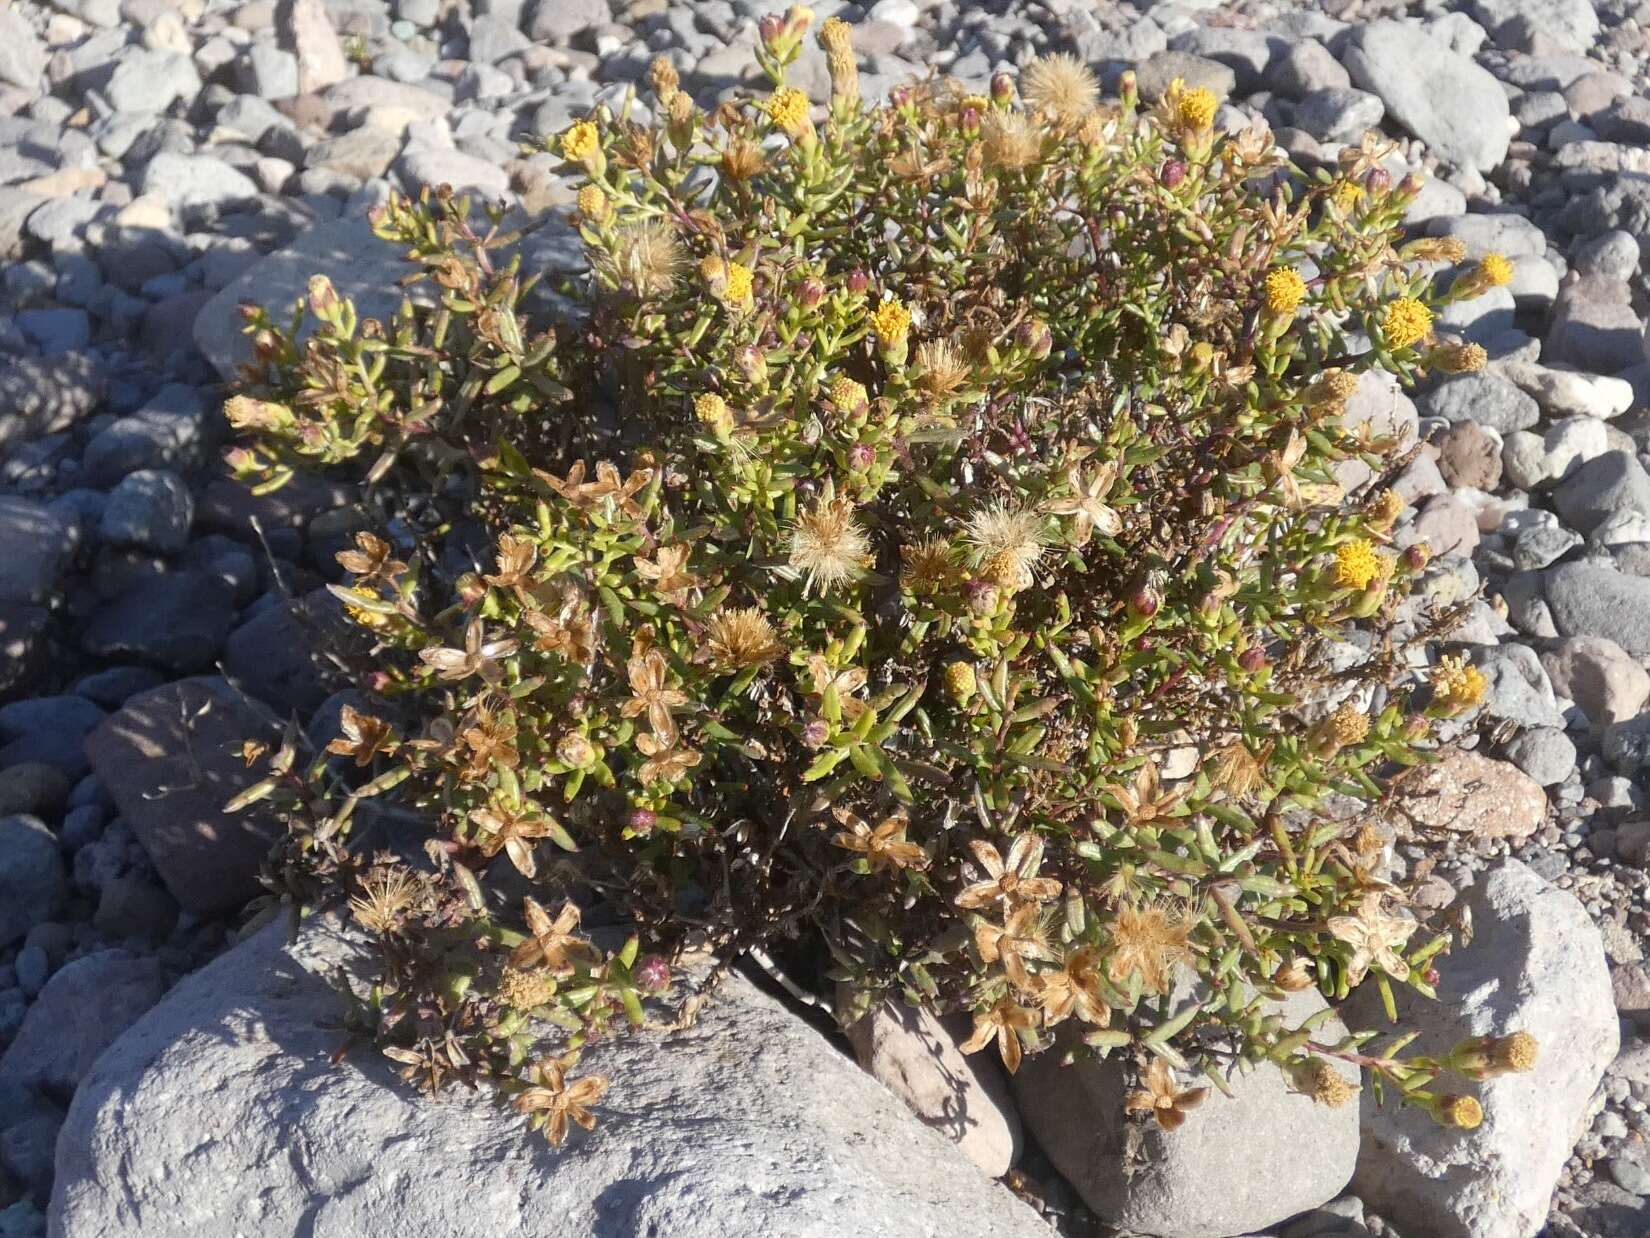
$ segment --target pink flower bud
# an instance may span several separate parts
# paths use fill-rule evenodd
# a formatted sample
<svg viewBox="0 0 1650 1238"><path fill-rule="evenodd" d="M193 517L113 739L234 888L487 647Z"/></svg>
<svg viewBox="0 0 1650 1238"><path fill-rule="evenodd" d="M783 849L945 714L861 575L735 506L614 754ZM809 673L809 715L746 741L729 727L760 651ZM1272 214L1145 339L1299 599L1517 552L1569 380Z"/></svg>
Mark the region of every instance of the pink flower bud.
<svg viewBox="0 0 1650 1238"><path fill-rule="evenodd" d="M1264 649L1257 645L1252 645L1241 653L1238 659L1239 666L1248 673L1258 673L1266 667L1267 659Z"/></svg>
<svg viewBox="0 0 1650 1238"><path fill-rule="evenodd" d="M856 295L863 294L869 288L870 278L865 270L856 268L847 275L845 285L850 293Z"/></svg>
<svg viewBox="0 0 1650 1238"><path fill-rule="evenodd" d="M797 289L797 299L799 304L806 308L811 308L819 304L825 294L825 287L822 281L815 277L811 276L801 282Z"/></svg>
<svg viewBox="0 0 1650 1238"><path fill-rule="evenodd" d="M639 959L632 974L637 988L647 993L656 994L664 991L669 987L671 978L671 969L668 963L661 955L649 954Z"/></svg>
<svg viewBox="0 0 1650 1238"><path fill-rule="evenodd" d="M1014 95L1014 80L1006 73L997 73L991 80L990 87L992 100L996 103L1003 105L1012 102Z"/></svg>
<svg viewBox="0 0 1650 1238"><path fill-rule="evenodd" d="M627 825L629 829L638 834L646 834L651 832L657 823L657 814L651 810L637 806L631 810L627 818Z"/></svg>
<svg viewBox="0 0 1650 1238"><path fill-rule="evenodd" d="M850 468L856 471L862 472L870 468L875 461L875 453L869 445L861 443L856 443L850 449L848 455Z"/></svg>
<svg viewBox="0 0 1650 1238"><path fill-rule="evenodd" d="M1179 185L1185 178L1188 169L1184 161L1177 159L1171 159L1164 162L1159 171L1159 181L1164 187L1172 189Z"/></svg>
<svg viewBox="0 0 1650 1238"><path fill-rule="evenodd" d="M809 749L817 749L825 743L829 735L829 729L827 724L823 719L814 718L805 724L802 733L802 742Z"/></svg>
<svg viewBox="0 0 1650 1238"><path fill-rule="evenodd" d="M994 613L998 607L999 591L995 584L987 580L975 578L968 581L964 587L964 596L970 609L976 614L987 615Z"/></svg>
<svg viewBox="0 0 1650 1238"><path fill-rule="evenodd" d="M1129 600L1129 608L1134 615L1141 618L1149 618L1155 615L1161 607L1161 595L1149 585L1143 585L1132 594Z"/></svg>

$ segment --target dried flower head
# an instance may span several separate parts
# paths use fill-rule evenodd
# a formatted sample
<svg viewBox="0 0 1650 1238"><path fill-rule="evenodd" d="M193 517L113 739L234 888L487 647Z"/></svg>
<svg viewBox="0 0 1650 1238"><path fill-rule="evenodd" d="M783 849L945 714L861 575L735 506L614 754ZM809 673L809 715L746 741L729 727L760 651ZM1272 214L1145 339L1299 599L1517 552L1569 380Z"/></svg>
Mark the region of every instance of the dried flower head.
<svg viewBox="0 0 1650 1238"><path fill-rule="evenodd" d="M993 167L1007 171L1022 171L1037 163L1041 156L1044 136L1032 117L1020 112L994 110L986 116L982 126L982 133L986 158Z"/></svg>
<svg viewBox="0 0 1650 1238"><path fill-rule="evenodd" d="M948 339L923 342L915 349L916 386L932 400L938 401L953 394L965 385L970 377L971 367L963 356Z"/></svg>
<svg viewBox="0 0 1650 1238"><path fill-rule="evenodd" d="M1426 360L1427 368L1448 374L1477 372L1483 369L1488 359L1486 350L1478 343L1456 341L1439 345L1428 352Z"/></svg>
<svg viewBox="0 0 1650 1238"><path fill-rule="evenodd" d="M1382 334L1388 347L1395 350L1410 347L1426 339L1431 333L1433 321L1432 311L1418 300L1406 297L1394 300L1387 305L1382 322Z"/></svg>
<svg viewBox="0 0 1650 1238"><path fill-rule="evenodd" d="M742 184L751 180L765 170L766 164L760 145L742 138L731 142L724 148L721 158L721 168L723 175L736 184Z"/></svg>
<svg viewBox="0 0 1650 1238"><path fill-rule="evenodd" d="M555 995L558 986L554 976L546 969L522 969L506 965L501 973L497 990L498 999L513 1010L531 1010L547 1005Z"/></svg>
<svg viewBox="0 0 1650 1238"><path fill-rule="evenodd" d="M1021 92L1027 101L1065 123L1078 122L1094 108L1099 96L1098 84L1091 70L1075 57L1063 52L1037 58L1024 71L1020 80Z"/></svg>
<svg viewBox="0 0 1650 1238"><path fill-rule="evenodd" d="M1349 701L1341 703L1329 716L1327 722L1328 733L1337 746L1348 746L1359 744L1367 738L1371 726L1369 716Z"/></svg>
<svg viewBox="0 0 1650 1238"><path fill-rule="evenodd" d="M560 1148L565 1141L571 1120L587 1131L594 1128L596 1120L589 1107L599 1101L609 1087L609 1079L595 1074L569 1081L565 1073L574 1064L575 1054L559 1058L545 1058L530 1068L525 1077L528 1087L515 1097L513 1104L518 1111L531 1117L554 1147Z"/></svg>
<svg viewBox="0 0 1650 1238"><path fill-rule="evenodd" d="M1301 1063L1290 1072L1294 1090L1329 1108L1342 1108L1357 1095L1358 1088L1346 1079L1330 1061L1314 1056Z"/></svg>
<svg viewBox="0 0 1650 1238"><path fill-rule="evenodd" d="M684 253L674 228L663 220L651 219L623 225L613 235L609 248L598 251L595 256L595 269L615 287L626 289L639 297L659 296L669 292L684 263Z"/></svg>
<svg viewBox="0 0 1650 1238"><path fill-rule="evenodd" d="M901 548L901 564L900 581L902 588L917 596L931 596L956 584L957 566L955 550L949 541L942 538L926 538L921 541Z"/></svg>
<svg viewBox="0 0 1650 1238"><path fill-rule="evenodd" d="M1182 1090L1175 1081L1172 1069L1162 1058L1154 1057L1147 1068L1143 1078L1144 1088L1129 1094L1125 1099L1125 1112L1148 1114L1165 1131L1175 1131L1185 1122L1188 1112L1202 1103L1210 1090L1204 1087Z"/></svg>
<svg viewBox="0 0 1650 1238"><path fill-rule="evenodd" d="M907 840L908 819L903 811L886 816L875 828L870 826L859 816L846 808L838 807L831 811L837 823L844 828L833 836L833 841L836 846L863 856L869 872L878 873L926 867L929 861L927 855L920 846Z"/></svg>
<svg viewBox="0 0 1650 1238"><path fill-rule="evenodd" d="M376 869L361 882L358 892L349 899L348 905L354 920L369 931L382 937L397 933L425 898L425 885L416 875L404 867L392 866Z"/></svg>
<svg viewBox="0 0 1650 1238"><path fill-rule="evenodd" d="M1155 993L1168 992L1174 968L1178 965L1191 965L1195 958L1189 943L1192 921L1184 908L1170 908L1160 904L1149 903L1120 907L1110 927L1111 946L1108 961L1108 974L1114 983L1124 984L1136 976L1144 990Z"/></svg>
<svg viewBox="0 0 1650 1238"><path fill-rule="evenodd" d="M1022 590L1034 583L1036 569L1045 552L1048 540L1044 518L1035 508L1016 506L1006 500L996 500L972 513L965 525L963 539L971 562L985 578L998 587L1012 592Z"/></svg>
<svg viewBox="0 0 1650 1238"><path fill-rule="evenodd" d="M705 638L710 659L717 666L730 669L740 669L767 664L782 656L786 649L775 637L770 621L760 607L717 609L706 622Z"/></svg>
<svg viewBox="0 0 1650 1238"><path fill-rule="evenodd" d="M790 565L803 573L812 587L828 592L855 579L871 560L869 541L855 514L853 504L845 498L825 497L816 502L812 508L798 516L790 531L788 558Z"/></svg>

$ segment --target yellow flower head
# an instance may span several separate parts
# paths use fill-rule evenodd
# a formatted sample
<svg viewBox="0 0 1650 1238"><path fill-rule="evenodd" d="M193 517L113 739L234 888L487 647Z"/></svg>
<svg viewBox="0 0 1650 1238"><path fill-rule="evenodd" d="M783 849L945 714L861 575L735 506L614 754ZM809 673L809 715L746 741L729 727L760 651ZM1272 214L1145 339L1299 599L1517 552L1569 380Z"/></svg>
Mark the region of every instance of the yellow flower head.
<svg viewBox="0 0 1650 1238"><path fill-rule="evenodd" d="M1476 1098L1464 1095L1449 1095L1440 1098L1437 1107L1437 1116L1443 1124L1465 1130L1472 1130L1480 1125L1483 1118L1482 1106Z"/></svg>
<svg viewBox="0 0 1650 1238"><path fill-rule="evenodd" d="M977 690L977 677L973 663L959 660L948 663L944 669L944 681L947 693L957 703L965 705L971 700Z"/></svg>
<svg viewBox="0 0 1650 1238"><path fill-rule="evenodd" d="M1344 214L1350 213L1365 193L1363 186L1352 180L1343 180L1336 185L1331 194L1331 199L1337 208Z"/></svg>
<svg viewBox="0 0 1650 1238"><path fill-rule="evenodd" d="M1355 538L1339 546L1335 553L1334 577L1337 584L1346 588L1362 590L1378 577L1381 571L1381 560L1372 543L1366 539Z"/></svg>
<svg viewBox="0 0 1650 1238"><path fill-rule="evenodd" d="M1482 700L1487 688L1487 679L1479 668L1468 663L1462 657L1442 656L1430 676L1435 706L1447 713L1456 714L1472 708Z"/></svg>
<svg viewBox="0 0 1650 1238"><path fill-rule="evenodd" d="M710 255L700 261L699 266L700 273L714 295L724 302L735 305L743 305L751 300L753 284L753 274L749 268L738 262L724 259L716 255Z"/></svg>
<svg viewBox="0 0 1650 1238"><path fill-rule="evenodd" d="M1427 338L1432 329L1433 317L1432 311L1416 299L1406 297L1395 300L1387 305L1382 324L1382 330L1387 346L1392 349L1400 349L1412 346Z"/></svg>
<svg viewBox="0 0 1650 1238"><path fill-rule="evenodd" d="M726 402L719 394L706 392L694 398L694 411L700 422L713 431L722 431L731 425L732 417Z"/></svg>
<svg viewBox="0 0 1650 1238"><path fill-rule="evenodd" d="M1514 264L1501 253L1488 253L1480 260L1477 270L1480 279L1489 287L1501 287L1510 283L1514 274Z"/></svg>
<svg viewBox="0 0 1650 1238"><path fill-rule="evenodd" d="M782 86L774 91L766 103L767 114L776 126L792 136L799 136L810 127L809 115L810 103L807 94L794 87Z"/></svg>
<svg viewBox="0 0 1650 1238"><path fill-rule="evenodd" d="M1481 371L1487 362L1487 352L1480 344L1466 342L1452 342L1435 347L1427 356L1426 363L1428 368L1444 373L1467 373Z"/></svg>
<svg viewBox="0 0 1650 1238"><path fill-rule="evenodd" d="M560 145L563 156L569 160L580 162L586 161L599 150L599 133L596 125L587 119L573 123L561 136Z"/></svg>
<svg viewBox="0 0 1650 1238"><path fill-rule="evenodd" d="M581 215L590 220L599 220L606 216L608 201L606 194L596 185L586 185L577 194L577 207Z"/></svg>
<svg viewBox="0 0 1650 1238"><path fill-rule="evenodd" d="M830 384L828 391L831 402L842 412L853 412L868 402L868 393L863 385L845 375L838 375Z"/></svg>
<svg viewBox="0 0 1650 1238"><path fill-rule="evenodd" d="M884 343L893 343L905 336L912 322L910 311L898 299L891 299L882 303L872 314L872 325L879 340Z"/></svg>
<svg viewBox="0 0 1650 1238"><path fill-rule="evenodd" d="M1288 317L1294 314L1306 291L1304 280L1295 269L1286 267L1272 270L1265 279L1265 300L1267 311L1278 317Z"/></svg>
<svg viewBox="0 0 1650 1238"><path fill-rule="evenodd" d="M1180 125L1188 131L1199 132L1211 127L1220 102L1214 92L1206 87L1180 91L1174 112Z"/></svg>

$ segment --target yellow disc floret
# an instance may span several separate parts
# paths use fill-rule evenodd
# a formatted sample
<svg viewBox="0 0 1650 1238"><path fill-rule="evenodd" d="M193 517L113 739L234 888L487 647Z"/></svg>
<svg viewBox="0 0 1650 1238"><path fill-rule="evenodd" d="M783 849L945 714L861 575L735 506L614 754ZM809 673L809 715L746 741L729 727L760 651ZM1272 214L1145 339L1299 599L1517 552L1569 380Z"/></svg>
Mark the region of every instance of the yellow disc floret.
<svg viewBox="0 0 1650 1238"><path fill-rule="evenodd" d="M795 87L779 87L769 98L766 105L767 114L776 126L793 136L802 132L808 127L810 102L807 95Z"/></svg>
<svg viewBox="0 0 1650 1238"><path fill-rule="evenodd" d="M1481 702L1487 689L1487 679L1479 668L1468 663L1462 657L1442 656L1432 673L1431 680L1435 707L1451 714L1459 713L1472 708Z"/></svg>
<svg viewBox="0 0 1650 1238"><path fill-rule="evenodd" d="M890 299L879 306L872 314L872 326L881 342L892 343L905 336L912 322L910 311L898 299Z"/></svg>
<svg viewBox="0 0 1650 1238"><path fill-rule="evenodd" d="M862 384L844 375L838 375L830 384L828 391L831 402L842 412L853 412L868 402L868 393Z"/></svg>
<svg viewBox="0 0 1650 1238"><path fill-rule="evenodd" d="M608 200L606 194L596 185L586 185L577 194L577 207L580 214L589 220L601 220L606 214Z"/></svg>
<svg viewBox="0 0 1650 1238"><path fill-rule="evenodd" d="M560 146L563 156L569 160L582 162L590 158L599 148L599 135L597 127L592 121L577 121L561 135Z"/></svg>
<svg viewBox="0 0 1650 1238"><path fill-rule="evenodd" d="M1486 285L1492 287L1501 287L1510 283L1514 275L1514 264L1501 253L1488 253L1478 263L1478 274Z"/></svg>
<svg viewBox="0 0 1650 1238"><path fill-rule="evenodd" d="M731 425L731 413L724 399L719 394L706 392L696 396L694 400L694 412L699 421L712 431L720 431Z"/></svg>
<svg viewBox="0 0 1650 1238"><path fill-rule="evenodd" d="M1372 543L1368 539L1356 538L1340 545L1336 550L1334 574L1336 583L1342 587L1361 590L1365 588L1381 573L1381 561Z"/></svg>
<svg viewBox="0 0 1650 1238"><path fill-rule="evenodd" d="M1212 126L1219 102L1213 91L1204 86L1181 92L1176 107L1176 115L1179 122L1186 130L1201 131Z"/></svg>
<svg viewBox="0 0 1650 1238"><path fill-rule="evenodd" d="M1393 350L1409 347L1427 338L1432 329L1433 317L1432 311L1419 301L1412 298L1400 298L1388 304L1383 318L1382 330L1387 346Z"/></svg>
<svg viewBox="0 0 1650 1238"><path fill-rule="evenodd" d="M1276 317L1287 317L1293 315L1305 294L1306 286L1301 276L1292 268L1279 268L1270 272L1265 279L1265 301L1267 310Z"/></svg>

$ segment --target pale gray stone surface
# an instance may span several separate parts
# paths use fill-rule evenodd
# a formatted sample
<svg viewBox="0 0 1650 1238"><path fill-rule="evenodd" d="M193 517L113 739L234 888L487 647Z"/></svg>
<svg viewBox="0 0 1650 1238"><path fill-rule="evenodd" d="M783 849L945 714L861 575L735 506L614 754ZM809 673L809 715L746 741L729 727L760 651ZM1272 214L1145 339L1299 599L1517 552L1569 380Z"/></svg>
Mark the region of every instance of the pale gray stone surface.
<svg viewBox="0 0 1650 1238"><path fill-rule="evenodd" d="M289 949L279 922L184 981L107 1051L78 1090L62 1131L48 1227L53 1238L223 1238L226 1232L336 1236L394 1232L448 1238L607 1238L651 1234L683 1238L782 1235L792 1238L898 1235L902 1238L1048 1238L1045 1224L809 1026L736 974L719 987L694 1027L680 1033L626 1035L588 1050L578 1073L601 1072L614 1080L593 1134L578 1131L560 1153L485 1096L456 1092L427 1100L397 1081L389 1062L363 1046L336 1067L327 1058L340 1044L339 1001L326 976L357 953L360 939L312 919Z"/></svg>

